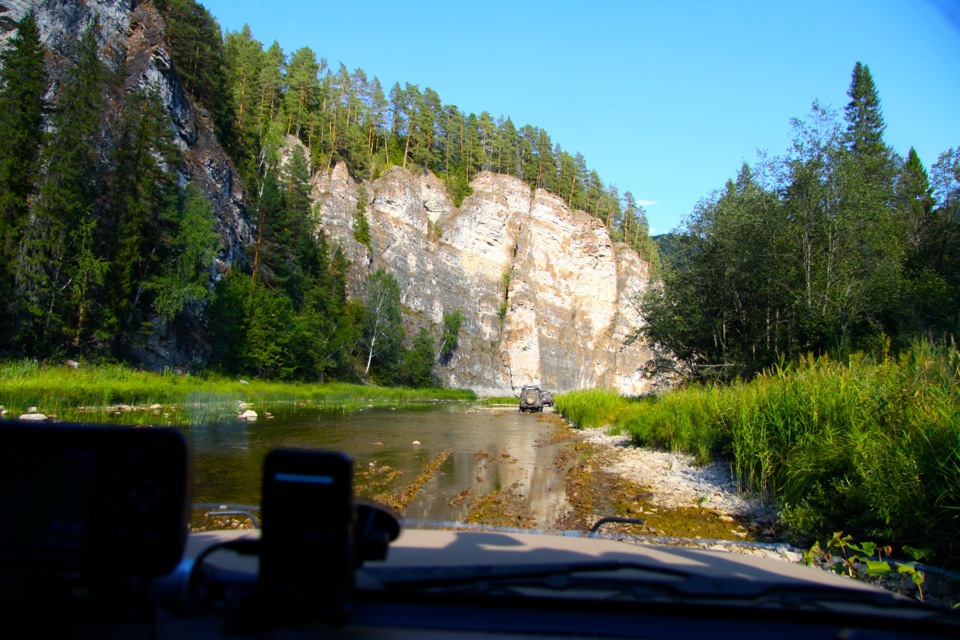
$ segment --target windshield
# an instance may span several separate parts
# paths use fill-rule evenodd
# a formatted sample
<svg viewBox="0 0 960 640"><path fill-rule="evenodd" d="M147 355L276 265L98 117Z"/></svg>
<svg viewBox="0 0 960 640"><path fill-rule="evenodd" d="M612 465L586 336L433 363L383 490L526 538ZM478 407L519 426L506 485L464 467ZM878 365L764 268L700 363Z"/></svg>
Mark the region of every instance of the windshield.
<svg viewBox="0 0 960 640"><path fill-rule="evenodd" d="M866 565L844 564L848 557L883 561L883 556L836 547L818 555L790 538L771 503L742 490L721 461L701 466L690 456L634 447L628 437L609 435L605 429L574 429L551 408L533 416L504 403L455 402L408 406L368 406L350 413L317 407L276 404L258 407L262 418L239 420L230 416L182 427L193 443L196 469L191 532L259 529L264 456L271 449L289 447L343 451L352 458L354 495L388 507L401 518L404 530L418 529L529 533L552 536L606 537L635 544L655 544L726 551L795 565L808 564L835 571L846 566L847 573L918 598L915 572L902 572L893 564L886 572L872 573ZM928 602L937 602L941 593L949 604L953 587L933 588L933 577L925 594Z"/></svg>
<svg viewBox="0 0 960 640"><path fill-rule="evenodd" d="M229 613L230 624L309 618L342 625L356 608L368 623L382 605L542 607L558 614L545 635L563 633L565 605L601 602L617 615L689 605L835 614L828 636L857 634L840 629L844 615L907 617L957 610L960 595L960 120L958 12L948 0L786 4L537 0L481 3L363 3L65 0L0 4L0 424L0 603L72 606L128 598L148 616Z"/></svg>

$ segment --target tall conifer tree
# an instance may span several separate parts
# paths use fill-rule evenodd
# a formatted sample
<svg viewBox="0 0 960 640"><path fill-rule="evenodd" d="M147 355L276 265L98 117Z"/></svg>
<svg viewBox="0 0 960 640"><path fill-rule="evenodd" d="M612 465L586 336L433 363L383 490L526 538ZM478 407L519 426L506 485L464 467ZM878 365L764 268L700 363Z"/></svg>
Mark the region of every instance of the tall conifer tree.
<svg viewBox="0 0 960 640"><path fill-rule="evenodd" d="M177 202L180 192L175 171L181 159L159 97L142 89L125 97L122 128L115 149L115 168L109 201L107 233L113 236L104 245L111 264L106 295L108 305L120 330L111 333L126 342L138 328L150 306L144 294L149 280L158 275L162 265L168 260L172 249Z"/></svg>
<svg viewBox="0 0 960 640"><path fill-rule="evenodd" d="M858 157L876 156L884 153L886 146L883 141L883 134L886 126L881 111L880 100L868 66L858 61L855 65L848 94L850 101L845 108L845 118L847 123L846 138L849 149Z"/></svg>
<svg viewBox="0 0 960 640"><path fill-rule="evenodd" d="M89 311L92 287L102 281L106 265L95 252L94 239L97 223L95 208L101 189L98 168L97 148L101 137L101 118L104 101L105 69L98 57L97 35L100 24L95 20L86 30L79 42L75 66L66 73L53 115L52 128L41 153L42 177L33 209L34 219L21 244L16 273L17 292L27 304L32 326L27 328L25 339L37 349L50 350L78 346Z"/></svg>
<svg viewBox="0 0 960 640"><path fill-rule="evenodd" d="M34 192L38 168L45 108L44 96L48 83L39 31L32 10L18 22L17 35L11 40L11 46L0 55L0 176L0 275L0 348L0 352L15 348L10 340L14 334L14 319L17 315L13 292L13 283L18 245L28 222L29 200Z"/></svg>

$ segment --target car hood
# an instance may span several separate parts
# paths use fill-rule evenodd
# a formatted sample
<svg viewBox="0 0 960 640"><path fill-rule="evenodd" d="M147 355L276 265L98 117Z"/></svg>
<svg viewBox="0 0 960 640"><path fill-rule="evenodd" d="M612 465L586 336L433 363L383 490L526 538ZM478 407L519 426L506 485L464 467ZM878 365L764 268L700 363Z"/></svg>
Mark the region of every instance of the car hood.
<svg viewBox="0 0 960 640"><path fill-rule="evenodd" d="M430 569L437 575L449 570L461 574L472 569L493 568L503 572L569 567L575 571L579 568L620 565L647 568L654 575L662 571L662 580L669 581L682 572L699 578L751 587L748 591L758 590L766 586L839 588L870 593L889 593L871 585L810 567L776 559L708 549L630 543L611 538L504 531L472 531L417 529L404 529L398 538L391 543L386 559L366 562L363 569L375 575L385 570L407 570ZM248 531L220 531L196 533L189 537L185 556L190 559L212 544L245 537L257 538L260 531ZM224 554L216 556L213 563L228 568L256 572L256 558Z"/></svg>

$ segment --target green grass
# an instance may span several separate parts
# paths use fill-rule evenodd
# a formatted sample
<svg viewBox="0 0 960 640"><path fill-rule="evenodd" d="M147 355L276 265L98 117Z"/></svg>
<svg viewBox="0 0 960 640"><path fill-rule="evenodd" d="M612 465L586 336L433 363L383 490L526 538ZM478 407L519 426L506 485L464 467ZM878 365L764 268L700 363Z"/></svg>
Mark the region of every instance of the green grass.
<svg viewBox="0 0 960 640"><path fill-rule="evenodd" d="M765 374L752 381L724 386L693 386L654 398L625 399L610 391L595 390L559 395L556 408L579 426L608 425L631 435L638 444L691 453L702 463L716 457L726 459L747 488L767 494L780 503L784 520L800 536L823 536L842 529L865 537L935 547L943 559L960 560L960 355L955 349L918 344L898 358L876 363L858 356L845 363L813 358Z"/></svg>
<svg viewBox="0 0 960 640"><path fill-rule="evenodd" d="M313 384L272 382L252 379L247 382L213 375L200 376L145 372L118 365L85 365L75 369L63 366L45 366L32 361L14 361L0 365L0 404L8 410L8 417L20 415L30 407L36 407L40 413L56 415L60 419L94 419L98 412L120 405L143 407L158 404L168 407L195 407L191 413L195 418L198 414L197 407L212 407L240 402L260 404L282 402L306 402L319 406L354 410L370 404L379 405L411 403L429 401L467 401L475 399L475 394L469 390L389 388L343 383Z"/></svg>
<svg viewBox="0 0 960 640"><path fill-rule="evenodd" d="M485 397L480 400L480 403L484 405L498 406L503 405L518 405L519 401L519 398L515 396L491 396L489 397Z"/></svg>

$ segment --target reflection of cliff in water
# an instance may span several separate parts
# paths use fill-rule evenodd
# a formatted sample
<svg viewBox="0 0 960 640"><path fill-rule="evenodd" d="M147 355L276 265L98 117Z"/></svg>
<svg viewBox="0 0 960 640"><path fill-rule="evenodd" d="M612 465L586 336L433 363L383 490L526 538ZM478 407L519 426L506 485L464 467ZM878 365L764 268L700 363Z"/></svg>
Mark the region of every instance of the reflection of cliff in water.
<svg viewBox="0 0 960 640"><path fill-rule="evenodd" d="M349 414L315 408L273 405L268 410L276 417L251 423L236 422L195 425L184 429L195 450L195 502L226 504L259 504L262 459L268 450L279 447L298 447L339 450L352 455L359 470L388 468L397 473L387 492L400 493L428 470L430 464L445 452L449 455L436 473L428 477L402 511L410 527L419 522L454 522L550 528L567 509L563 471L555 467L562 445L549 443L556 427L534 415L519 413L516 408L474 408L459 404L441 404L402 409L372 408ZM360 473L357 484L365 481Z"/></svg>
<svg viewBox="0 0 960 640"><path fill-rule="evenodd" d="M547 444L554 427L530 415L523 415L513 411L495 411L496 417L483 431L471 434L448 459L434 479L423 487L417 498L408 505L404 514L407 520L433 522L470 522L549 529L569 508L565 493L564 473L554 466L562 444Z"/></svg>

